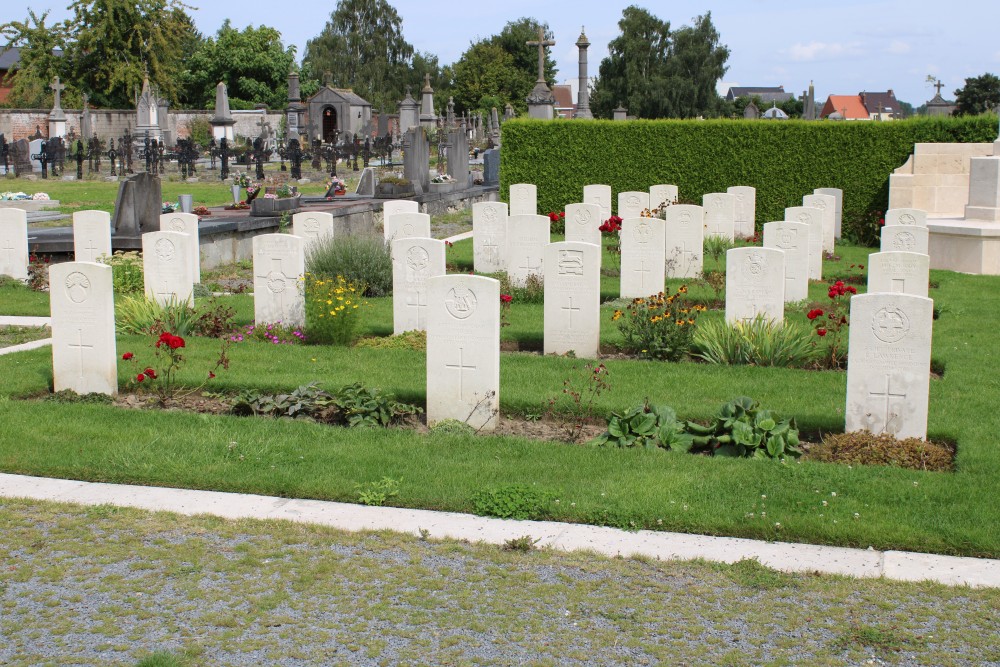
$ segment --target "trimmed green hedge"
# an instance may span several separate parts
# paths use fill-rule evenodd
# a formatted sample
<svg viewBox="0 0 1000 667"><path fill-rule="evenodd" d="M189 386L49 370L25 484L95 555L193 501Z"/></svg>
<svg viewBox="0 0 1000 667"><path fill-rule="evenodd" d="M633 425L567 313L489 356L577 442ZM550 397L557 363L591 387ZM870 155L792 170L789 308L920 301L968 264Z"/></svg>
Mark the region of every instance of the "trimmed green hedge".
<svg viewBox="0 0 1000 667"><path fill-rule="evenodd" d="M867 244L878 236L877 219L887 207L889 174L904 163L917 143L992 142L997 138L997 116L989 116L928 118L892 122L714 121L667 120L651 121L512 120L502 125L501 198L507 202L510 184L523 182L537 184L539 211L561 211L566 204L580 201L585 184L610 184L616 201L618 191L643 190L657 183L677 184L681 198L699 203L704 193L724 192L728 186L747 185L757 188L757 224L783 219L784 207L801 205L801 197L820 187L838 187L844 191L844 235Z"/></svg>

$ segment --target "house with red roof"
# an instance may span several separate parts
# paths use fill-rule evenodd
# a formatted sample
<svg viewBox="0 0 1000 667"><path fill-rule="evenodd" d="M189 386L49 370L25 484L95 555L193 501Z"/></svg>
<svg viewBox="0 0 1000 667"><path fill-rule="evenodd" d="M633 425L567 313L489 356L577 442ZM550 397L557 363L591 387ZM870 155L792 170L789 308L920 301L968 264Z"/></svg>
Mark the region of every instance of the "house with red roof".
<svg viewBox="0 0 1000 667"><path fill-rule="evenodd" d="M864 91L856 95L830 95L820 113L820 118L825 118L849 120L891 120L903 118L899 103L896 99L893 90L889 89L885 92L870 92Z"/></svg>

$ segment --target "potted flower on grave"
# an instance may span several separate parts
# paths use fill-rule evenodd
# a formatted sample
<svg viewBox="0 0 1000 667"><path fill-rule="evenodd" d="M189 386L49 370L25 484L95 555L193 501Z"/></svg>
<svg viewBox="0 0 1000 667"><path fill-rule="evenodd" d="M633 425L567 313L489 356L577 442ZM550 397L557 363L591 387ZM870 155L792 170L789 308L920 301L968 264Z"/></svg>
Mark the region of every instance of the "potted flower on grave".
<svg viewBox="0 0 1000 667"><path fill-rule="evenodd" d="M346 183L341 179L335 176L326 182L326 192L325 196L327 199L331 199L336 196L341 196L346 195Z"/></svg>
<svg viewBox="0 0 1000 667"><path fill-rule="evenodd" d="M232 182L231 186L234 205L240 203L240 192L241 188L249 187L253 183L246 172L236 171L232 177Z"/></svg>
<svg viewBox="0 0 1000 667"><path fill-rule="evenodd" d="M412 197L415 193L413 185L409 179L392 176L384 176L380 181L376 187L375 194L376 198L388 198L386 199Z"/></svg>
<svg viewBox="0 0 1000 667"><path fill-rule="evenodd" d="M294 211L299 207L300 195L294 188L285 183L274 188L274 192L265 194L263 198L251 200L251 216L270 216L289 211Z"/></svg>

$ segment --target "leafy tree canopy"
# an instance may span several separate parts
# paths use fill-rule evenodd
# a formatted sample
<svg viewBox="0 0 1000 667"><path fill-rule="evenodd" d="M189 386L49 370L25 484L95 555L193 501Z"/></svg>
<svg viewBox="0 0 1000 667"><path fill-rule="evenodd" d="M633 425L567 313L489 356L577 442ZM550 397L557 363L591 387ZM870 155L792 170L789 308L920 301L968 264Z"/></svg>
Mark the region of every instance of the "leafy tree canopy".
<svg viewBox="0 0 1000 667"><path fill-rule="evenodd" d="M7 100L7 106L26 108L52 108L53 92L49 86L56 76L66 78L66 59L54 52L65 48L69 33L68 25L64 22L48 26L45 22L49 12L44 12L39 16L29 8L28 16L23 22L13 21L0 25L0 35L7 40L2 49L16 47L21 50L17 67L4 77L4 82L13 85ZM63 104L70 105L79 100L79 96L68 85L62 94Z"/></svg>
<svg viewBox="0 0 1000 667"><path fill-rule="evenodd" d="M965 86L955 91L956 101L956 109L953 115L977 115L992 111L1000 105L1000 78L991 73L986 73L980 76L965 79Z"/></svg>

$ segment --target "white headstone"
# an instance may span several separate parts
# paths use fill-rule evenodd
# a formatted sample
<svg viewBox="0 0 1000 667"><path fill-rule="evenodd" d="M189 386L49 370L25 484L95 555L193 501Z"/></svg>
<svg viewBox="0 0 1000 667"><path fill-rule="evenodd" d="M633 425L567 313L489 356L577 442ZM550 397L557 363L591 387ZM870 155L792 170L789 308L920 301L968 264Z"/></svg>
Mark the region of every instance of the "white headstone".
<svg viewBox="0 0 1000 667"><path fill-rule="evenodd" d="M443 420L453 419L467 423L474 428L490 431L497 427L499 407L499 374L500 282L490 278L466 275L446 275L427 279L428 304L427 335L427 422L430 427Z"/></svg>
<svg viewBox="0 0 1000 667"><path fill-rule="evenodd" d="M172 301L179 303L186 302L193 306L193 285L190 261L189 235L179 232L161 231L142 234L142 244L144 283L144 292L147 298L164 305Z"/></svg>
<svg viewBox="0 0 1000 667"><path fill-rule="evenodd" d="M745 238L753 238L755 231L756 207L756 188L749 186L734 186L727 188L727 193L735 196L735 235Z"/></svg>
<svg viewBox="0 0 1000 667"><path fill-rule="evenodd" d="M808 298L809 260L809 226L803 223L784 221L777 221L763 224L763 245L767 248L775 248L784 251L785 269L784 278L785 282L784 295L785 302L797 302Z"/></svg>
<svg viewBox="0 0 1000 667"><path fill-rule="evenodd" d="M397 335L410 330L427 330L427 279L445 274L445 241L425 238L394 239L391 249L393 264L393 311L394 331Z"/></svg>
<svg viewBox="0 0 1000 667"><path fill-rule="evenodd" d="M535 184L514 184L510 186L510 192L509 197L510 201L509 210L509 215L533 215L537 214L537 190Z"/></svg>
<svg viewBox="0 0 1000 667"><path fill-rule="evenodd" d="M664 221L657 218L636 218L623 219L620 235L621 241L621 263L620 296L624 298L633 298L649 296L663 291L665 279L665 230Z"/></svg>
<svg viewBox="0 0 1000 667"><path fill-rule="evenodd" d="M880 248L881 252L890 252L894 251L905 252L911 252L928 255L929 234L927 228L914 225L887 225L882 228Z"/></svg>
<svg viewBox="0 0 1000 667"><path fill-rule="evenodd" d="M600 184L584 185L583 194L583 203L594 204L601 208L601 224L612 216L612 191L610 186Z"/></svg>
<svg viewBox="0 0 1000 667"><path fill-rule="evenodd" d="M311 211L309 212L297 213L292 216L292 234L301 238L305 241L304 246L307 256L313 248L324 240L328 241L334 238L334 220L332 214L324 212Z"/></svg>
<svg viewBox="0 0 1000 667"><path fill-rule="evenodd" d="M785 221L802 223L809 225L809 280L822 280L823 248L823 211L810 207L786 207L785 212Z"/></svg>
<svg viewBox="0 0 1000 667"><path fill-rule="evenodd" d="M500 202L480 202L473 205L473 237L474 271L481 273L494 273L504 270L507 253L507 241L508 209L507 204Z"/></svg>
<svg viewBox="0 0 1000 667"><path fill-rule="evenodd" d="M832 254L835 250L836 199L830 195L812 194L803 197L803 206L808 207L817 208L822 212L823 230L823 252Z"/></svg>
<svg viewBox="0 0 1000 667"><path fill-rule="evenodd" d="M406 238L431 238L430 223L430 215L421 213L401 213L384 216L384 239L388 243L395 239Z"/></svg>
<svg viewBox="0 0 1000 667"><path fill-rule="evenodd" d="M71 390L79 394L98 393L112 395L117 394L117 359L112 268L107 265L89 262L67 262L50 266L49 273L53 367L53 386L55 391Z"/></svg>
<svg viewBox="0 0 1000 667"><path fill-rule="evenodd" d="M602 213L600 208L597 204L576 203L565 205L565 241L587 243L602 246L602 236L600 228L606 218L602 219Z"/></svg>
<svg viewBox="0 0 1000 667"><path fill-rule="evenodd" d="M27 234L27 212L21 209L11 208L0 208L0 275L9 276L18 280L27 281L29 256Z"/></svg>
<svg viewBox="0 0 1000 667"><path fill-rule="evenodd" d="M843 190L839 188L815 188L814 194L830 195L834 197L836 201L835 224L835 238L839 240L842 236L843 195Z"/></svg>
<svg viewBox="0 0 1000 667"><path fill-rule="evenodd" d="M674 204L678 201L678 186L671 184L658 184L650 187L649 192L649 204L651 209L659 207L665 203Z"/></svg>
<svg viewBox="0 0 1000 667"><path fill-rule="evenodd" d="M665 275L669 278L696 278L703 272L704 248L704 208L696 205L675 205L666 208L665 235Z"/></svg>
<svg viewBox="0 0 1000 667"><path fill-rule="evenodd" d="M727 193L708 193L703 196L703 206L705 213L706 236L712 235L724 237L730 240L735 240L736 197Z"/></svg>
<svg viewBox="0 0 1000 667"><path fill-rule="evenodd" d="M874 434L890 433L898 438L925 438L928 414L933 302L930 298L902 294L871 293L857 295L851 298L846 411L846 432L866 430Z"/></svg>
<svg viewBox="0 0 1000 667"><path fill-rule="evenodd" d="M870 254L868 260L868 293L885 292L927 297L929 284L929 255L907 252L880 252Z"/></svg>
<svg viewBox="0 0 1000 667"><path fill-rule="evenodd" d="M545 268L544 289L544 354L564 354L572 351L576 357L593 358L598 355L600 334L600 280L601 246L589 243L571 242L550 243L545 249L544 264Z"/></svg>
<svg viewBox="0 0 1000 667"><path fill-rule="evenodd" d="M902 208L886 210L885 217L885 226L892 226L901 225L908 226L927 227L927 212L919 209Z"/></svg>
<svg viewBox="0 0 1000 667"><path fill-rule="evenodd" d="M177 212L160 215L160 231L180 232L187 235L187 250L189 257L188 263L192 273L192 281L196 284L200 283L200 254L198 216L190 213Z"/></svg>
<svg viewBox="0 0 1000 667"><path fill-rule="evenodd" d="M111 215L105 211L85 210L73 213L74 260L78 262L97 262L100 256L112 256L111 233Z"/></svg>
<svg viewBox="0 0 1000 667"><path fill-rule="evenodd" d="M419 206L418 202L411 200L386 200L383 204L383 220L386 216L404 213L419 213Z"/></svg>
<svg viewBox="0 0 1000 667"><path fill-rule="evenodd" d="M617 215L623 219L640 217L643 211L649 209L650 197L648 192L629 191L619 193L618 200Z"/></svg>
<svg viewBox="0 0 1000 667"><path fill-rule="evenodd" d="M29 140L29 156L40 154L42 145L46 141L42 139ZM28 158L31 160L32 170L35 172L40 172L42 168L41 161L33 158Z"/></svg>
<svg viewBox="0 0 1000 667"><path fill-rule="evenodd" d="M531 274L542 276L544 247L550 243L550 221L547 216L523 214L524 215L512 215L508 218L507 243L508 250L507 261L507 272L514 284L523 285Z"/></svg>
<svg viewBox="0 0 1000 667"><path fill-rule="evenodd" d="M305 322L305 299L302 279L304 275L304 240L298 236L277 233L260 235L253 238L254 305L255 323L280 323L291 326L302 326Z"/></svg>
<svg viewBox="0 0 1000 667"><path fill-rule="evenodd" d="M727 250L726 295L726 305L725 316L727 323L753 320L759 315L781 324L784 317L784 252L773 248L745 247Z"/></svg>

